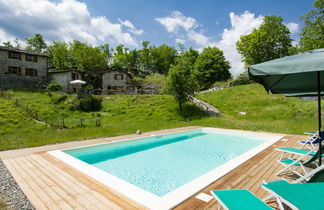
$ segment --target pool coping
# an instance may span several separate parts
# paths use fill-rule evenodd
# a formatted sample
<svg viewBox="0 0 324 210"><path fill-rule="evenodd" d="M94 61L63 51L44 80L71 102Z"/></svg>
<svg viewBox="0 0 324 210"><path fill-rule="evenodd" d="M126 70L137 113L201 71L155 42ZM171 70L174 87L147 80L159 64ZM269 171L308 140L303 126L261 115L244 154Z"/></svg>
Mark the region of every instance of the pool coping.
<svg viewBox="0 0 324 210"><path fill-rule="evenodd" d="M242 164L284 137L284 135L269 133L226 129L202 127L201 128L191 129L173 132L169 132L168 134L175 133L184 132L192 130L205 130L211 133L211 131L220 133L229 132L240 135L257 136L266 140L266 142L250 150L220 166L200 176L180 187L161 197L155 195L127 182L99 169L73 157L59 150L51 151L48 152L49 154L96 180L108 187L112 188L125 196L151 209L169 209L178 205L193 195L228 173ZM100 143L103 144L108 144L123 141L131 141L135 138L129 138L131 139L126 139L114 141L107 143ZM148 136L137 138L136 139L148 138ZM78 149L86 146L77 147ZM92 144L96 146L100 144ZM92 145L90 143L87 147Z"/></svg>

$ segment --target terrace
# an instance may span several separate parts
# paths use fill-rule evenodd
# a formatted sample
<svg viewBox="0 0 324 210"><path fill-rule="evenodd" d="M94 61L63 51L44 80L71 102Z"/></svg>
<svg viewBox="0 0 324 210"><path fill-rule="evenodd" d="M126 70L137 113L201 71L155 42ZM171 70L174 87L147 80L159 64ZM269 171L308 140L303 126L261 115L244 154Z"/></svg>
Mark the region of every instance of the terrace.
<svg viewBox="0 0 324 210"><path fill-rule="evenodd" d="M65 143L40 147L19 150L18 152L8 151L0 152L0 157L9 170L20 187L36 209L57 209L61 208L68 209L99 209L103 207L110 209L145 209L145 207L133 201L76 170L67 165L61 161L46 153L47 151L107 142L138 137L137 135L127 135L123 136ZM275 180L279 178L274 175L280 166L276 161L279 155L274 148L283 147L293 147L297 146L297 141L306 138L303 136L294 136L290 135L285 137L255 156L199 192L180 204L174 209L207 209L214 208L218 205L215 199L205 202L196 198L197 194L204 193L209 194L210 190L215 189L248 189L260 198L264 198L267 194L260 186L263 180ZM197 128L199 127L186 127L145 133L141 136L146 136ZM272 207L277 208L277 203L269 203Z"/></svg>

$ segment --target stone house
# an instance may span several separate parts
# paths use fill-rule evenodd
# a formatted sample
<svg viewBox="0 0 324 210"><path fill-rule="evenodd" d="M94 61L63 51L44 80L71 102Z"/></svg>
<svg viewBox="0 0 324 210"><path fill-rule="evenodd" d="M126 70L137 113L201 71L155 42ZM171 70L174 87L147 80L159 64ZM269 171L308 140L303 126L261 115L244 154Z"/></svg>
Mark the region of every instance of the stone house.
<svg viewBox="0 0 324 210"><path fill-rule="evenodd" d="M49 56L46 55L28 51L0 46L0 89L29 88L38 88L43 86L47 84L48 80L48 60Z"/></svg>
<svg viewBox="0 0 324 210"><path fill-rule="evenodd" d="M70 70L53 70L49 71L49 77L51 82L55 82L54 81L60 85L63 88L62 91L68 93L75 93L76 91L76 90L75 86L71 85L70 82L74 80L82 80L82 77L80 73L76 71Z"/></svg>
<svg viewBox="0 0 324 210"><path fill-rule="evenodd" d="M128 94L132 93L136 94L137 92L138 87L137 86L133 84L131 75L127 73L124 73L112 70L107 70L101 73L102 85L102 90L103 94L123 93L127 93Z"/></svg>

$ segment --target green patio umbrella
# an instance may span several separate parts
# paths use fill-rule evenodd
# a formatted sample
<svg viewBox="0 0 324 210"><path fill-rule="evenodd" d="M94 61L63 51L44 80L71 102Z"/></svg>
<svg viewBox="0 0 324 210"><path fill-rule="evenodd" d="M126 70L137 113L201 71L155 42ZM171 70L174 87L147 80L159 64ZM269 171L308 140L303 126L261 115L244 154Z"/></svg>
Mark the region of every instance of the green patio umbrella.
<svg viewBox="0 0 324 210"><path fill-rule="evenodd" d="M249 76L253 80L263 85L267 91L276 94L284 94L287 96L318 96L318 128L320 136L319 139L319 157L322 153L321 148L321 142L324 137L324 135L321 131L321 95L324 95L324 48L299 54L273 60L248 67ZM321 158L319 158L319 164L321 164Z"/></svg>

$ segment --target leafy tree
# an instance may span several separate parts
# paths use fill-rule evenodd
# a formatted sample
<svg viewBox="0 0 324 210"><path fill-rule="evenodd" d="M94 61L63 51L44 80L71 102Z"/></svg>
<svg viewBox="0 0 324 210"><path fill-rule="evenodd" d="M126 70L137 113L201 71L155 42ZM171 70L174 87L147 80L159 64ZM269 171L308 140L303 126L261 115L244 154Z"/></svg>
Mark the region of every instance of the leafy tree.
<svg viewBox="0 0 324 210"><path fill-rule="evenodd" d="M35 34L35 36L34 37L26 38L25 39L27 42L26 50L33 51L39 53L43 53L47 47L47 46L44 40L42 35L40 34Z"/></svg>
<svg viewBox="0 0 324 210"><path fill-rule="evenodd" d="M151 72L152 72L152 68L150 56L150 48L148 47L150 43L149 41L143 41L142 44L142 49L138 50L139 54L140 65L139 67L141 72L143 72L147 74Z"/></svg>
<svg viewBox="0 0 324 210"><path fill-rule="evenodd" d="M56 68L57 69L72 69L70 58L70 53L68 44L64 42L59 41L54 43L48 47L48 53L50 57L49 61L50 65Z"/></svg>
<svg viewBox="0 0 324 210"><path fill-rule="evenodd" d="M324 48L324 0L316 0L314 3L314 9L313 9L308 12L303 16L301 18L304 22L304 26L302 30L301 35L300 43L301 51L308 51L313 49Z"/></svg>
<svg viewBox="0 0 324 210"><path fill-rule="evenodd" d="M177 55L177 51L173 48L165 44L163 44L157 47L153 46L150 49L150 53L151 67L152 69L150 70L154 73L164 74L166 75L168 73L170 66L171 65L175 63L175 59Z"/></svg>
<svg viewBox="0 0 324 210"><path fill-rule="evenodd" d="M196 91L198 86L197 85L196 77L194 71L194 69L188 58L184 57L180 59L179 59L176 65L171 65L168 76L167 77L167 89L171 94L175 96L175 98L178 102L180 111L182 111L182 106L185 102L189 100L190 95L193 95L195 91Z"/></svg>
<svg viewBox="0 0 324 210"><path fill-rule="evenodd" d="M8 42L4 42L2 43L3 45L4 46L8 48L14 48L14 47L10 41L6 41Z"/></svg>
<svg viewBox="0 0 324 210"><path fill-rule="evenodd" d="M282 23L283 19L278 16L265 16L264 20L259 29L254 29L251 34L245 36L241 36L240 40L236 44L238 52L242 55L243 61L247 66L250 65L259 63L286 56L289 55L289 50L291 46L292 39L290 37L290 32L288 28Z"/></svg>
<svg viewBox="0 0 324 210"><path fill-rule="evenodd" d="M3 46L10 48L14 48L21 49L22 47L21 43L19 42L18 38L15 38L14 43L16 45L13 45L10 41L4 42L3 41Z"/></svg>
<svg viewBox="0 0 324 210"><path fill-rule="evenodd" d="M203 50L198 56L195 63L195 68L200 89L207 89L211 87L216 81L221 81L229 79L231 76L230 71L229 73L230 65L228 61L227 62L223 54L223 51L215 47L208 47ZM189 58L187 62L192 63L192 62Z"/></svg>
<svg viewBox="0 0 324 210"><path fill-rule="evenodd" d="M70 45L70 61L72 68L73 68L81 72L88 71L92 71L101 70L105 68L107 68L108 64L106 53L102 51L100 47L93 47L85 43L80 42L75 40Z"/></svg>
<svg viewBox="0 0 324 210"><path fill-rule="evenodd" d="M199 55L199 53L196 49L195 51L191 46L188 51L183 52L182 56L188 58L189 62L193 65L194 65Z"/></svg>

